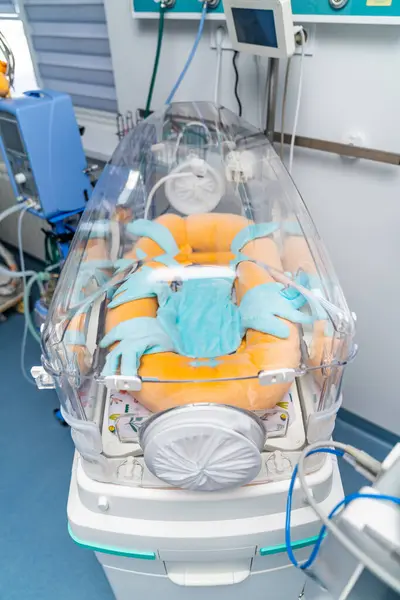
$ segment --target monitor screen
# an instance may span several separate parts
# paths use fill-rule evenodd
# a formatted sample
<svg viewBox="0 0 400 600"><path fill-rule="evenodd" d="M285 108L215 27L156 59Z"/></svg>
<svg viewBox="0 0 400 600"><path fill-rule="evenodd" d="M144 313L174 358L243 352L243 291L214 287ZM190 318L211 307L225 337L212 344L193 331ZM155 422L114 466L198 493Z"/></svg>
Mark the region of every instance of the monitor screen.
<svg viewBox="0 0 400 600"><path fill-rule="evenodd" d="M12 121L8 119L4 119L0 117L0 128L1 134L5 148L22 154L24 153L24 150L17 123L16 121Z"/></svg>
<svg viewBox="0 0 400 600"><path fill-rule="evenodd" d="M237 35L237 39L239 43L249 44L274 48L278 48L277 38L275 24L274 13L272 9L265 9L243 8L232 7L232 13Z"/></svg>

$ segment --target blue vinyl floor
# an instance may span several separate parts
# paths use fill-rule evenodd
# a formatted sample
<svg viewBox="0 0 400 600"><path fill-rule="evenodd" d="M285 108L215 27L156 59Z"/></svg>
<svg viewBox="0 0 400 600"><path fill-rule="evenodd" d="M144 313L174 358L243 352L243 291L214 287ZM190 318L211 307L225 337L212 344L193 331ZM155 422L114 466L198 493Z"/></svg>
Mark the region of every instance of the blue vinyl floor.
<svg viewBox="0 0 400 600"><path fill-rule="evenodd" d="M73 452L69 429L61 427L52 414L58 405L54 391L39 391L22 377L19 366L21 341L24 321L21 315L11 313L6 322L0 324L0 387L1 393L0 412L2 425L0 439L0 600L112 600L112 595L109 586L93 554L74 545L67 533L66 506ZM359 431L348 423L338 420L335 436L337 440L349 442L366 450L378 458L383 458L390 449L390 445ZM346 493L358 489L364 480L344 464L342 472ZM39 363L39 347L33 339L29 337L26 355L27 368Z"/></svg>

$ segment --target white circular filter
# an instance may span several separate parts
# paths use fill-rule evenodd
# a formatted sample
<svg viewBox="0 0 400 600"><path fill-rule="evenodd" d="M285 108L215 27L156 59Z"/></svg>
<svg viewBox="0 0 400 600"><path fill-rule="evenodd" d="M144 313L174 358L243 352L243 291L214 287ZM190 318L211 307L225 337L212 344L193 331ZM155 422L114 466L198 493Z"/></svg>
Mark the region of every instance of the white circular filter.
<svg viewBox="0 0 400 600"><path fill-rule="evenodd" d="M182 163L171 172L171 175L180 173L181 174L187 173L187 177L172 177L168 178L165 184L165 193L171 206L181 213L187 215L213 211L219 203L225 190L224 181L220 174L208 162L198 159L191 159Z"/></svg>
<svg viewBox="0 0 400 600"><path fill-rule="evenodd" d="M254 415L233 407L218 405L190 405L170 410L153 417L147 422L140 434L140 441L143 448L146 465L155 476L175 487L199 491L216 491L244 485L252 481L261 469L261 457L260 452L265 442L265 431L263 425Z"/></svg>

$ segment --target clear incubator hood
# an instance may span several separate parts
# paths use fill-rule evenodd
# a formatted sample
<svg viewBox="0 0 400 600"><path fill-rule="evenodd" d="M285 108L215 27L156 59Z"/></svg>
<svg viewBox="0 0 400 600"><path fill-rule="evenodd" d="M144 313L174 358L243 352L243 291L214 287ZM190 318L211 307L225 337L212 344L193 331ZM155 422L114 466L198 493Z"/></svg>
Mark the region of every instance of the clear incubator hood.
<svg viewBox="0 0 400 600"><path fill-rule="evenodd" d="M208 103L176 103L156 113L137 126L120 143L95 188L79 226L42 332L43 367L57 388L64 417L69 424L86 472L94 479L126 485L181 488L210 491L289 478L302 448L309 442L330 438L341 399L341 385L344 368L355 352L353 319L318 233L291 178L266 137L230 111ZM325 458L316 456L309 469L318 469Z"/></svg>

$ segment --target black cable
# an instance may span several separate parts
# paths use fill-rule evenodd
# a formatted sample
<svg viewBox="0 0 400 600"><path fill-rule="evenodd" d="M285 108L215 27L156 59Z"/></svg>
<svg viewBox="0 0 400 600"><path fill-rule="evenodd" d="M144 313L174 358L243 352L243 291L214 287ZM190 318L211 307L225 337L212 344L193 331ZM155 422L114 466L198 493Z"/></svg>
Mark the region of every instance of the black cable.
<svg viewBox="0 0 400 600"><path fill-rule="evenodd" d="M234 93L237 101L239 113L240 118L242 115L242 104L239 95L238 91L239 81L239 74L236 61L239 54L239 52L238 51L234 51L233 56L233 66L235 73L235 80Z"/></svg>
<svg viewBox="0 0 400 600"><path fill-rule="evenodd" d="M158 33L156 53L154 63L146 104L145 113L145 119L149 116L151 112L151 106L152 100L158 69L161 53L162 44L164 32L164 22L166 7L163 1L161 1L160 4L159 20L158 25Z"/></svg>

